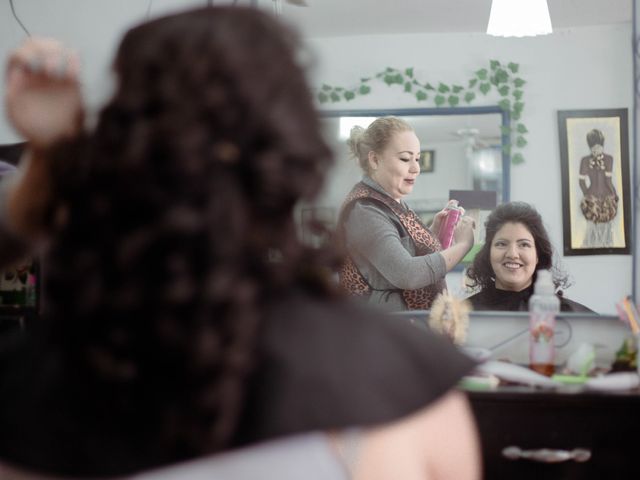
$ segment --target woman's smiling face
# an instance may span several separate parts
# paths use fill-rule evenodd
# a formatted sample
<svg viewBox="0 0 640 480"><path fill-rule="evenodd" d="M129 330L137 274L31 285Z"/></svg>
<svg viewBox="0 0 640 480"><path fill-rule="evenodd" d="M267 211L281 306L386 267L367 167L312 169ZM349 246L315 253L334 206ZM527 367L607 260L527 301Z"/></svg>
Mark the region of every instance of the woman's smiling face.
<svg viewBox="0 0 640 480"><path fill-rule="evenodd" d="M521 291L530 286L538 261L538 256L533 236L524 224L510 222L504 224L496 233L491 244L490 255L491 266L495 274L495 285L497 289L513 291Z"/></svg>
<svg viewBox="0 0 640 480"><path fill-rule="evenodd" d="M369 152L370 176L393 198L398 201L412 191L416 178L420 172L419 160L420 156L420 142L413 131L401 131L393 135L384 150L378 153Z"/></svg>

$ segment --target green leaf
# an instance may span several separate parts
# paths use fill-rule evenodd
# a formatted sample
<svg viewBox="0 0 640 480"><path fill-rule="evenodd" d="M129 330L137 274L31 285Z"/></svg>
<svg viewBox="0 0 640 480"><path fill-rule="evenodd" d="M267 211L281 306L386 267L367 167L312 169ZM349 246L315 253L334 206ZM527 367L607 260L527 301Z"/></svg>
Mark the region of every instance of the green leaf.
<svg viewBox="0 0 640 480"><path fill-rule="evenodd" d="M407 92L411 92L412 90L412 83L408 81L404 84L404 91Z"/></svg>
<svg viewBox="0 0 640 480"><path fill-rule="evenodd" d="M404 78L402 74L399 73L395 75L394 79L395 83L400 84L400 85L404 83Z"/></svg>
<svg viewBox="0 0 640 480"><path fill-rule="evenodd" d="M338 93L334 92L333 91L330 95L331 100L332 102L336 102L340 101L340 97Z"/></svg>
<svg viewBox="0 0 640 480"><path fill-rule="evenodd" d="M515 100L519 100L521 99L523 95L523 91L518 89L514 89L512 93Z"/></svg>
<svg viewBox="0 0 640 480"><path fill-rule="evenodd" d="M491 84L495 85L496 86L498 85L498 81L496 77L495 76L491 76L490 79Z"/></svg>
<svg viewBox="0 0 640 480"><path fill-rule="evenodd" d="M520 153L515 153L511 158L512 165L513 164L520 164L524 163L524 158L522 154Z"/></svg>
<svg viewBox="0 0 640 480"><path fill-rule="evenodd" d="M481 69L475 72L475 73L478 79L482 80L486 80L488 72L487 69Z"/></svg>
<svg viewBox="0 0 640 480"><path fill-rule="evenodd" d="M504 83L508 81L509 77L507 71L503 69L499 69L496 73L496 79L498 83Z"/></svg>
<svg viewBox="0 0 640 480"><path fill-rule="evenodd" d="M409 68L405 69L405 74L409 77L413 78L413 73L414 69L412 68Z"/></svg>
<svg viewBox="0 0 640 480"><path fill-rule="evenodd" d="M524 107L524 103L522 102L515 102L513 106L514 112L516 112L520 113L523 111Z"/></svg>
<svg viewBox="0 0 640 480"><path fill-rule="evenodd" d="M464 97L466 103L470 103L474 100L476 96L474 92L467 92Z"/></svg>
<svg viewBox="0 0 640 480"><path fill-rule="evenodd" d="M425 89L430 90L435 90L435 88L430 83L426 83L424 86Z"/></svg>
<svg viewBox="0 0 640 480"><path fill-rule="evenodd" d="M482 83L481 83L479 87L480 91L485 95L488 93L491 88L490 84L486 82Z"/></svg>
<svg viewBox="0 0 640 480"><path fill-rule="evenodd" d="M422 90L418 90L416 93L416 97L418 101L422 101L427 100L427 93Z"/></svg>
<svg viewBox="0 0 640 480"><path fill-rule="evenodd" d="M325 103L328 101L328 97L326 93L320 92L317 96L318 99L320 103Z"/></svg>
<svg viewBox="0 0 640 480"><path fill-rule="evenodd" d="M511 110L510 109L510 100L508 99L502 99L502 100L498 102L498 106L504 110L507 111Z"/></svg>
<svg viewBox="0 0 640 480"><path fill-rule="evenodd" d="M450 106L454 107L458 105L459 103L459 96L457 95L450 95L447 100Z"/></svg>
<svg viewBox="0 0 640 480"><path fill-rule="evenodd" d="M522 148L528 144L527 140L521 135L516 138L516 146L520 148Z"/></svg>
<svg viewBox="0 0 640 480"><path fill-rule="evenodd" d="M468 88L473 88L476 84L478 81L478 79L476 78L474 78L469 81Z"/></svg>
<svg viewBox="0 0 640 480"><path fill-rule="evenodd" d="M361 95L365 95L370 93L371 89L368 85L361 85L359 89L359 92Z"/></svg>
<svg viewBox="0 0 640 480"><path fill-rule="evenodd" d="M502 86L498 88L498 92L499 92L501 96L507 96L509 93L510 89L508 85L502 85Z"/></svg>
<svg viewBox="0 0 640 480"><path fill-rule="evenodd" d="M513 73L515 74L517 73L519 69L519 65L513 62L510 62L508 65L509 70Z"/></svg>
<svg viewBox="0 0 640 480"><path fill-rule="evenodd" d="M376 74L376 78L381 78L386 74L383 72L378 73Z"/></svg>
<svg viewBox="0 0 640 480"><path fill-rule="evenodd" d="M392 85L395 81L395 76L393 75L385 75L384 78L384 82L388 85Z"/></svg>
<svg viewBox="0 0 640 480"><path fill-rule="evenodd" d="M323 84L321 88L322 88L323 91L327 91L332 90L332 87L326 84Z"/></svg>
<svg viewBox="0 0 640 480"><path fill-rule="evenodd" d="M452 88L452 92L454 93L458 93L465 89L463 87L459 85L453 85Z"/></svg>
<svg viewBox="0 0 640 480"><path fill-rule="evenodd" d="M491 60L490 62L490 66L492 70L496 70L500 65L500 62L496 60Z"/></svg>
<svg viewBox="0 0 640 480"><path fill-rule="evenodd" d="M412 82L415 85L420 85L419 81L417 79L413 79Z"/></svg>
<svg viewBox="0 0 640 480"><path fill-rule="evenodd" d="M394 72L395 70L394 68L390 67L386 67L385 71L388 72Z"/></svg>
<svg viewBox="0 0 640 480"><path fill-rule="evenodd" d="M446 100L444 96L442 95L437 95L434 100L436 106L442 106L445 102Z"/></svg>
<svg viewBox="0 0 640 480"><path fill-rule="evenodd" d="M363 77L362 79L361 77L361 82L365 83L366 82L370 81L372 79L369 77Z"/></svg>
<svg viewBox="0 0 640 480"><path fill-rule="evenodd" d="M514 84L516 88L520 88L521 87L526 83L523 79L518 77L514 79Z"/></svg>
<svg viewBox="0 0 640 480"><path fill-rule="evenodd" d="M521 113L516 111L512 112L511 113L511 119L515 121L519 120L521 117Z"/></svg>
<svg viewBox="0 0 640 480"><path fill-rule="evenodd" d="M352 91L346 91L345 90L344 95L345 100L349 101L354 99L355 97L355 93Z"/></svg>
<svg viewBox="0 0 640 480"><path fill-rule="evenodd" d="M345 89L342 87L335 87L335 91L340 92L341 92Z"/></svg>
<svg viewBox="0 0 640 480"><path fill-rule="evenodd" d="M504 125L500 127L502 136L503 135L509 135L511 132L511 127L509 126L504 126Z"/></svg>
<svg viewBox="0 0 640 480"><path fill-rule="evenodd" d="M510 155L511 151L511 145L509 144L504 144L502 147L502 152L508 155Z"/></svg>
<svg viewBox="0 0 640 480"><path fill-rule="evenodd" d="M524 124L520 123L516 125L516 131L521 134L529 133L528 132L528 130Z"/></svg>
<svg viewBox="0 0 640 480"><path fill-rule="evenodd" d="M450 87L443 83L441 81L438 86L438 92L441 93L447 93L450 91Z"/></svg>

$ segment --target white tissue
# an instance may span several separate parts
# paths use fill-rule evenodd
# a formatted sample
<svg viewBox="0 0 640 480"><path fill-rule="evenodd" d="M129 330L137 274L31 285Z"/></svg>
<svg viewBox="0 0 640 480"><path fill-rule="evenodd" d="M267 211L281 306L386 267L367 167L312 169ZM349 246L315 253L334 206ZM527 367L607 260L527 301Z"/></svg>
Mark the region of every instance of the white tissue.
<svg viewBox="0 0 640 480"><path fill-rule="evenodd" d="M476 370L485 374L493 375L501 379L526 385L545 387L550 387L554 388L563 385L559 382L557 382L546 376L542 375L527 368L514 364L498 361L489 360L476 366Z"/></svg>
<svg viewBox="0 0 640 480"><path fill-rule="evenodd" d="M592 389L601 390L627 390L637 388L640 384L640 378L636 372L619 372L610 374L590 379L585 383L585 386Z"/></svg>

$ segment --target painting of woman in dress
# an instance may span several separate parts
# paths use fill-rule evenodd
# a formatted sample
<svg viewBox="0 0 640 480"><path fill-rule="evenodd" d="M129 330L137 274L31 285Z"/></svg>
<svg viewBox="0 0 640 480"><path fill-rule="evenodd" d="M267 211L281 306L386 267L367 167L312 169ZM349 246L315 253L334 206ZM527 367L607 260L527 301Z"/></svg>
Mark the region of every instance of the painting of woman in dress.
<svg viewBox="0 0 640 480"><path fill-rule="evenodd" d="M612 222L617 215L619 198L612 182L613 160L612 156L604 152L604 134L598 129L593 129L587 133L586 139L590 150L590 155L581 158L579 177L579 185L583 195L580 205L581 210L587 222L586 232L582 244L582 248L600 248L613 246Z"/></svg>
<svg viewBox="0 0 640 480"><path fill-rule="evenodd" d="M627 109L558 111L562 184L564 255L630 254L630 197L628 115Z"/></svg>

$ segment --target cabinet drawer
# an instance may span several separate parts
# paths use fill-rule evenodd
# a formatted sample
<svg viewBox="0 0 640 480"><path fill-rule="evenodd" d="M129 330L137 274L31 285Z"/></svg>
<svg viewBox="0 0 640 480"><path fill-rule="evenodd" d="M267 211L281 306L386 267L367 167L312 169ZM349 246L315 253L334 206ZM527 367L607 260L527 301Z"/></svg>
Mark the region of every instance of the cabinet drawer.
<svg viewBox="0 0 640 480"><path fill-rule="evenodd" d="M625 474L640 479L640 450L636 443L640 430L640 395L555 394L551 393L499 393L471 392L469 395L481 438L485 475L486 479L516 478L521 479L585 479L620 478ZM547 449L569 451L576 449L588 450L591 454L589 459L583 462L569 460L558 463L543 463L526 459L510 460L503 455L503 449L513 445L524 451Z"/></svg>

